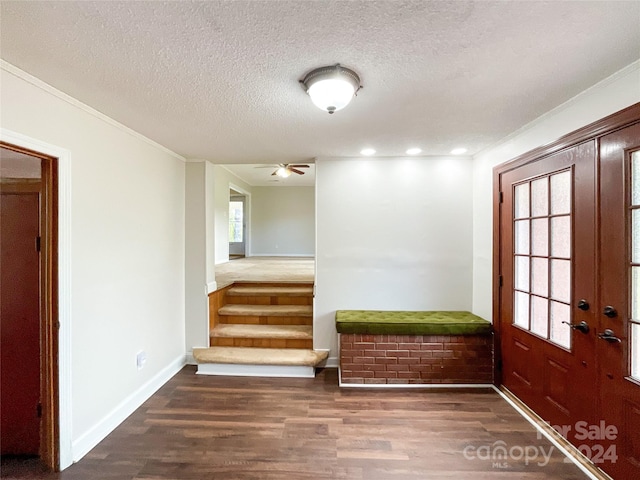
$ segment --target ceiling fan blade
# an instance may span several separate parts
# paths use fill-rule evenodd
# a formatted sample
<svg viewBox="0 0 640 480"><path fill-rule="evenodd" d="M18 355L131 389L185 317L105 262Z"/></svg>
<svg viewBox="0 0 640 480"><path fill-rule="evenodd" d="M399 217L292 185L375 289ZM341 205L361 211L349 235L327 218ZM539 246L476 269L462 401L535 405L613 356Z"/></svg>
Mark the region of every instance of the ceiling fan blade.
<svg viewBox="0 0 640 480"><path fill-rule="evenodd" d="M302 171L297 169L293 168L290 167L289 169L290 171L300 175L304 175L305 172Z"/></svg>
<svg viewBox="0 0 640 480"><path fill-rule="evenodd" d="M277 175L277 170L275 171L270 175L273 176Z"/></svg>
<svg viewBox="0 0 640 480"><path fill-rule="evenodd" d="M303 164L297 165L299 164L295 164L293 165L289 165L289 167L298 168L309 168L309 165Z"/></svg>
<svg viewBox="0 0 640 480"><path fill-rule="evenodd" d="M253 167L256 169L271 168L279 167L276 165L263 165L261 166L257 166Z"/></svg>

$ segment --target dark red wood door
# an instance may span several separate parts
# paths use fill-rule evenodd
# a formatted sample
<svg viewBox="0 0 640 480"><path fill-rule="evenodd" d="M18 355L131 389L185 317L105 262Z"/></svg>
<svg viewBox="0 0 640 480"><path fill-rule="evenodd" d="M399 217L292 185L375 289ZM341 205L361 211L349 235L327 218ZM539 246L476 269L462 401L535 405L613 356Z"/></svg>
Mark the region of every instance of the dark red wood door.
<svg viewBox="0 0 640 480"><path fill-rule="evenodd" d="M500 296L500 343L503 366L502 370L503 384L544 419L554 425L572 442L589 444L589 440L581 440L575 426L577 422L585 421L592 424L598 403L593 384L597 376L595 356L596 338L593 334L594 323L595 285L593 262L595 255L595 176L596 142L590 141L502 173L499 178L503 201L500 208L500 270L503 280Z"/></svg>
<svg viewBox="0 0 640 480"><path fill-rule="evenodd" d="M40 283L39 254L36 248L36 238L39 233L39 193L15 194L2 192L0 202L0 283L1 287L0 302L0 374L1 454L39 454L40 434L40 419L37 412L40 395Z"/></svg>
<svg viewBox="0 0 640 480"><path fill-rule="evenodd" d="M640 479L640 124L636 124L603 137L600 142L600 247L599 278L600 292L597 307L597 353L600 364L598 379L602 409L601 420L607 429L599 431L605 459L601 467L617 480Z"/></svg>

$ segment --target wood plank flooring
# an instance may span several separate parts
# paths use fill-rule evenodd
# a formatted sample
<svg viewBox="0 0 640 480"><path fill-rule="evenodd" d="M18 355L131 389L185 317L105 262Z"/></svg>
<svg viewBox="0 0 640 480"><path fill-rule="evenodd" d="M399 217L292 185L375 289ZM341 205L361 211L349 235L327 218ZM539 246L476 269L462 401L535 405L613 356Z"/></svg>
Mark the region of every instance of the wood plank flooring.
<svg viewBox="0 0 640 480"><path fill-rule="evenodd" d="M2 462L2 478L29 478L79 480L111 479L132 480L285 479L289 480L350 479L358 480L417 479L523 479L528 480L559 479L566 480L587 478L573 464L564 462L564 457L546 440L537 438L535 430L494 392L441 392L413 390L338 389L336 369L321 370L315 379L275 379L197 376L194 367L188 365L84 458L62 473L43 473L34 462ZM514 455L502 460L480 459L487 453L493 452L496 445L504 445ZM521 449L541 454L534 459L518 458ZM541 456L553 451L547 464Z"/></svg>

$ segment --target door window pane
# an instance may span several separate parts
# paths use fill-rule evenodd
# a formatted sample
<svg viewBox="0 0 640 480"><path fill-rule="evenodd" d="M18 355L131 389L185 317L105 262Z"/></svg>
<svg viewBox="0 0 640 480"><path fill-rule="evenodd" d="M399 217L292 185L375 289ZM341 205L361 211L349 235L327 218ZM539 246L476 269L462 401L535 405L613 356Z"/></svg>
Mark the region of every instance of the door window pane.
<svg viewBox="0 0 640 480"><path fill-rule="evenodd" d="M532 280L531 278L532 286L531 291L537 295L548 296L548 260L543 258L532 258Z"/></svg>
<svg viewBox="0 0 640 480"><path fill-rule="evenodd" d="M529 291L529 257L523 256L516 256L515 271L515 288L519 290Z"/></svg>
<svg viewBox="0 0 640 480"><path fill-rule="evenodd" d="M548 211L549 196L548 193L548 177L544 177L544 178L536 180L531 183L531 216L548 216Z"/></svg>
<svg viewBox="0 0 640 480"><path fill-rule="evenodd" d="M532 232L531 233L531 246L533 255L548 256L548 219L546 218L532 220L531 225Z"/></svg>
<svg viewBox="0 0 640 480"><path fill-rule="evenodd" d="M514 323L519 326L528 329L529 327L529 295L525 293L516 291L514 301Z"/></svg>
<svg viewBox="0 0 640 480"><path fill-rule="evenodd" d="M640 379L640 325L633 322L630 326L632 343L631 341L631 376L637 379Z"/></svg>
<svg viewBox="0 0 640 480"><path fill-rule="evenodd" d="M551 260L551 296L553 299L568 303L570 303L570 288L571 284L570 269L570 260Z"/></svg>
<svg viewBox="0 0 640 480"><path fill-rule="evenodd" d="M570 216L562 216L560 217L555 217L551 218L551 255L555 257L570 258L571 236Z"/></svg>
<svg viewBox="0 0 640 480"><path fill-rule="evenodd" d="M515 188L514 196L515 200L514 205L514 216L516 219L529 217L529 184L525 183L517 186Z"/></svg>
<svg viewBox="0 0 640 480"><path fill-rule="evenodd" d="M551 214L568 214L571 210L571 171L566 171L551 176Z"/></svg>
<svg viewBox="0 0 640 480"><path fill-rule="evenodd" d="M640 263L640 209L635 209L631 211L632 215L632 224L631 228L632 234L632 257L631 261L634 263Z"/></svg>
<svg viewBox="0 0 640 480"><path fill-rule="evenodd" d="M568 349L571 345L571 329L567 323L570 323L571 318L571 314L569 305L552 301L550 306L551 324L551 330L550 339L556 343Z"/></svg>
<svg viewBox="0 0 640 480"><path fill-rule="evenodd" d="M543 337L547 338L548 330L548 300L540 297L532 296L531 299L532 304L531 307L531 331Z"/></svg>
<svg viewBox="0 0 640 480"><path fill-rule="evenodd" d="M632 155L632 205L640 205L640 152L634 152Z"/></svg>
<svg viewBox="0 0 640 480"><path fill-rule="evenodd" d="M634 265L631 269L631 316L633 320L640 321L640 267Z"/></svg>
<svg viewBox="0 0 640 480"><path fill-rule="evenodd" d="M529 254L529 220L519 220L515 222L515 254L523 254L525 255Z"/></svg>

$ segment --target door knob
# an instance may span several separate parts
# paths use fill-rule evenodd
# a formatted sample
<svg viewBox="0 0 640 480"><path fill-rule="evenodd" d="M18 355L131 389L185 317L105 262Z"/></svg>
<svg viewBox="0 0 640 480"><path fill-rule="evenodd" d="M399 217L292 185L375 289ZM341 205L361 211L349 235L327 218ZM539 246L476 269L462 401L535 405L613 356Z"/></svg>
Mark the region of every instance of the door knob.
<svg viewBox="0 0 640 480"><path fill-rule="evenodd" d="M609 318L613 318L617 316L617 312L615 308L611 306L605 306L603 312L603 314Z"/></svg>
<svg viewBox="0 0 640 480"><path fill-rule="evenodd" d="M599 337L600 338L610 343L621 343L622 340L616 336L612 329L605 329L604 332L598 335Z"/></svg>
<svg viewBox="0 0 640 480"><path fill-rule="evenodd" d="M588 322L582 321L578 324L574 324L564 321L563 320L562 324L567 324L571 329L580 331L581 332L585 334L587 334L588 333L590 329L587 323Z"/></svg>
<svg viewBox="0 0 640 480"><path fill-rule="evenodd" d="M581 310L585 311L589 310L590 306L588 302L584 299L582 299L578 301L577 308Z"/></svg>

